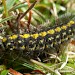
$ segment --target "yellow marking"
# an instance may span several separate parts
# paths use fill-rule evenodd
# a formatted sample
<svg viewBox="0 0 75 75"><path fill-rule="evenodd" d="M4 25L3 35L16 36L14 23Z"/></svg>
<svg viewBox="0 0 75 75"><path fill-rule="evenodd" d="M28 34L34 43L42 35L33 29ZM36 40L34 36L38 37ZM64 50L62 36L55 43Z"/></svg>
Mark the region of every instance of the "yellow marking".
<svg viewBox="0 0 75 75"><path fill-rule="evenodd" d="M20 37L25 38L29 38L30 36L30 34L22 34L24 35L20 35Z"/></svg>
<svg viewBox="0 0 75 75"><path fill-rule="evenodd" d="M43 37L46 36L47 33L45 31L40 33L38 34Z"/></svg>
<svg viewBox="0 0 75 75"><path fill-rule="evenodd" d="M50 30L48 30L47 33L50 34L54 34L56 32L52 29Z"/></svg>
<svg viewBox="0 0 75 75"><path fill-rule="evenodd" d="M62 30L60 29L62 28L59 27L55 28L55 30L56 32L60 32Z"/></svg>
<svg viewBox="0 0 75 75"><path fill-rule="evenodd" d="M16 35L12 35L12 39L15 39L19 36Z"/></svg>
<svg viewBox="0 0 75 75"><path fill-rule="evenodd" d="M9 36L9 39L13 40L11 39L15 39L19 36L15 35L11 35L13 36Z"/></svg>
<svg viewBox="0 0 75 75"><path fill-rule="evenodd" d="M32 34L31 37L34 37L32 38L37 39L39 35L37 32L36 34Z"/></svg>
<svg viewBox="0 0 75 75"><path fill-rule="evenodd" d="M68 27L64 25L60 28L66 30L67 28Z"/></svg>
<svg viewBox="0 0 75 75"><path fill-rule="evenodd" d="M25 48L24 44L21 48L21 49L25 49Z"/></svg>
<svg viewBox="0 0 75 75"><path fill-rule="evenodd" d="M74 24L74 21L70 21L70 24Z"/></svg>
<svg viewBox="0 0 75 75"><path fill-rule="evenodd" d="M6 42L7 38L3 38L2 41L5 42Z"/></svg>
<svg viewBox="0 0 75 75"><path fill-rule="evenodd" d="M23 38L29 38L30 36L30 34L23 34Z"/></svg>
<svg viewBox="0 0 75 75"><path fill-rule="evenodd" d="M74 21L69 21L71 22L67 23L67 27L68 25L69 27L74 24Z"/></svg>

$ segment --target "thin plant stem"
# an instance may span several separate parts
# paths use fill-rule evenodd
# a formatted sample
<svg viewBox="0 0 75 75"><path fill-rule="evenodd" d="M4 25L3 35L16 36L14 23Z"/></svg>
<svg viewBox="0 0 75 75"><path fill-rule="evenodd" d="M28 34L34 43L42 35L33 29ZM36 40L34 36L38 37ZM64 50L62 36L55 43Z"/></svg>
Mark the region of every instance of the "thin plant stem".
<svg viewBox="0 0 75 75"><path fill-rule="evenodd" d="M36 61L37 60L30 59L31 62L43 67L51 72L55 73L54 72L54 70L53 70L40 62Z"/></svg>
<svg viewBox="0 0 75 75"><path fill-rule="evenodd" d="M7 18L8 16L8 12L6 4L6 0L2 0L4 8L4 12L6 16Z"/></svg>

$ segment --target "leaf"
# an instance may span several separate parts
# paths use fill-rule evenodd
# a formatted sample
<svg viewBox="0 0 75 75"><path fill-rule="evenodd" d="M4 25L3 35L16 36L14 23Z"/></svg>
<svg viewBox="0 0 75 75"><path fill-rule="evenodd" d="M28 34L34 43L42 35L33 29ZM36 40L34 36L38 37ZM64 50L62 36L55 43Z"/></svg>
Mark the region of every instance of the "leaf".
<svg viewBox="0 0 75 75"><path fill-rule="evenodd" d="M9 70L11 74L16 75L24 75L22 74L21 73L16 71L11 68Z"/></svg>
<svg viewBox="0 0 75 75"><path fill-rule="evenodd" d="M6 68L6 66L2 65L0 65L0 71L7 69ZM1 43L1 42L0 41L0 43Z"/></svg>
<svg viewBox="0 0 75 75"><path fill-rule="evenodd" d="M8 75L6 74L10 71L8 70L3 70L1 73L1 75Z"/></svg>
<svg viewBox="0 0 75 75"><path fill-rule="evenodd" d="M25 63L23 64L22 65L30 69L35 70L35 67L30 65L31 64Z"/></svg>
<svg viewBox="0 0 75 75"><path fill-rule="evenodd" d="M11 18L16 18L14 16L10 16L8 17L1 20L0 19L0 23L2 23L6 21L13 19Z"/></svg>
<svg viewBox="0 0 75 75"><path fill-rule="evenodd" d="M6 4L7 6L7 8L9 11L17 0L7 0Z"/></svg>
<svg viewBox="0 0 75 75"><path fill-rule="evenodd" d="M11 8L10 11L11 11L24 7L26 9L27 8L27 4L21 4L13 6L12 10Z"/></svg>

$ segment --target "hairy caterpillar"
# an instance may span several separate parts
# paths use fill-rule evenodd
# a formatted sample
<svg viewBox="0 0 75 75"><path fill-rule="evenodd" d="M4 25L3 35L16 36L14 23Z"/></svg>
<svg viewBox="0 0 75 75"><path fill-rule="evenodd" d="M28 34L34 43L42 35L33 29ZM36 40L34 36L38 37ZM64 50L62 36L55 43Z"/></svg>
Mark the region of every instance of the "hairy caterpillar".
<svg viewBox="0 0 75 75"><path fill-rule="evenodd" d="M67 18L65 17L62 18L62 20L66 19L65 20L67 21L63 21L64 22L58 25L55 25L50 27L45 30L39 31L41 32L32 33L18 34L9 35L5 37L3 37L2 41L4 46L6 50L7 51L11 51L9 52L15 51L19 51L25 54L22 55L25 56L27 55L31 57L33 56L37 56L35 57L39 56L39 52L40 53L47 50L48 49L53 48L59 45L63 42L66 41L72 37L70 36L73 36L75 32L75 20L74 22L73 18L70 19L69 17L73 16L71 17L73 17L75 16L71 15ZM60 20L61 22L61 18Z"/></svg>

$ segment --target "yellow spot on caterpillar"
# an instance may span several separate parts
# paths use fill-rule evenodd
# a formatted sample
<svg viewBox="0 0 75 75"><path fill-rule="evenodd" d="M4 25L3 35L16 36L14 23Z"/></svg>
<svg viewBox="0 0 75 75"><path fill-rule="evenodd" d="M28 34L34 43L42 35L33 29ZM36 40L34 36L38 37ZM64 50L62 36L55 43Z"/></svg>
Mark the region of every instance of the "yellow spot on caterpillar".
<svg viewBox="0 0 75 75"><path fill-rule="evenodd" d="M59 27L55 28L55 30L56 32L60 32L62 30L60 29L62 28Z"/></svg>
<svg viewBox="0 0 75 75"><path fill-rule="evenodd" d="M48 30L47 33L50 34L54 34L56 32L52 29L50 30Z"/></svg>
<svg viewBox="0 0 75 75"><path fill-rule="evenodd" d="M16 35L12 35L12 39L15 39L19 36Z"/></svg>
<svg viewBox="0 0 75 75"><path fill-rule="evenodd" d="M74 24L74 21L70 21L70 24Z"/></svg>
<svg viewBox="0 0 75 75"><path fill-rule="evenodd" d="M66 25L70 27L72 25L69 23Z"/></svg>
<svg viewBox="0 0 75 75"><path fill-rule="evenodd" d="M45 31L40 33L38 34L43 37L46 36L47 33Z"/></svg>
<svg viewBox="0 0 75 75"><path fill-rule="evenodd" d="M30 34L22 34L24 35L20 35L20 37L25 38L29 38L30 36Z"/></svg>
<svg viewBox="0 0 75 75"><path fill-rule="evenodd" d="M37 32L36 34L32 34L31 37L34 37L32 38L37 39L38 35L39 36Z"/></svg>
<svg viewBox="0 0 75 75"><path fill-rule="evenodd" d="M66 30L67 28L68 27L64 25L60 28Z"/></svg>
<svg viewBox="0 0 75 75"><path fill-rule="evenodd" d="M24 44L21 48L21 49L25 49L25 48Z"/></svg>
<svg viewBox="0 0 75 75"><path fill-rule="evenodd" d="M2 41L5 42L6 42L7 38L3 38Z"/></svg>
<svg viewBox="0 0 75 75"><path fill-rule="evenodd" d="M23 38L29 38L30 36L30 34L23 34Z"/></svg>
<svg viewBox="0 0 75 75"><path fill-rule="evenodd" d="M69 26L69 27L74 24L74 21L71 21L66 25Z"/></svg>

